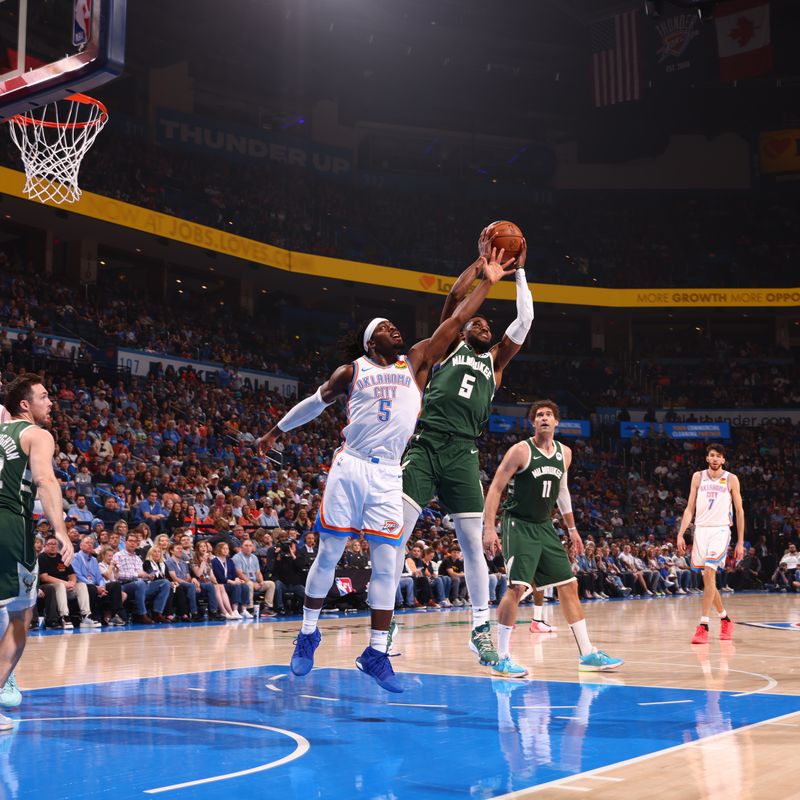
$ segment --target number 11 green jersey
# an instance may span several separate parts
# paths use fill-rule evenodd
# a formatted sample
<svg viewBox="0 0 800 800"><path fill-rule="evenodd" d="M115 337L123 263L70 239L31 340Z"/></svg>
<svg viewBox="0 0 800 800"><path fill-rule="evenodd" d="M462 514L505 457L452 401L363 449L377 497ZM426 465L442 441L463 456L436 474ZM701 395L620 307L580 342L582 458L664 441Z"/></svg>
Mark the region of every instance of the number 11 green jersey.
<svg viewBox="0 0 800 800"><path fill-rule="evenodd" d="M544 522L550 520L558 495L560 482L566 470L562 446L559 442L554 442L555 452L549 457L542 453L529 437L525 442L529 449L530 459L526 467L517 472L509 483L507 496L503 506L503 511L514 516L533 522Z"/></svg>

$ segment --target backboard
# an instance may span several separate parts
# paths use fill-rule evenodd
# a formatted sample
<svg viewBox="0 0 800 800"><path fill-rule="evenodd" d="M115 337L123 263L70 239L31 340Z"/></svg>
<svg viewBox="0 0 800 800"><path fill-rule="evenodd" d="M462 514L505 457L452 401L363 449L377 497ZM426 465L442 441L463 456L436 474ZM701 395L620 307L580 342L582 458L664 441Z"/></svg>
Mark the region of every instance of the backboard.
<svg viewBox="0 0 800 800"><path fill-rule="evenodd" d="M40 106L74 93L83 93L118 76L124 67L126 0L0 0L0 121L28 109Z"/></svg>

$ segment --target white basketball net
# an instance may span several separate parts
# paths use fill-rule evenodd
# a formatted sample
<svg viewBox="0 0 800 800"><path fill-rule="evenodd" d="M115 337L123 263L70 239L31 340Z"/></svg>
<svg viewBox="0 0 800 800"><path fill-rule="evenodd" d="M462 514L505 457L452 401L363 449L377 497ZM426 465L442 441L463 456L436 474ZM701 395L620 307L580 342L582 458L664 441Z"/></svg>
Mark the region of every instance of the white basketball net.
<svg viewBox="0 0 800 800"><path fill-rule="evenodd" d="M86 96L76 94L55 102L18 114L9 120L11 135L21 154L27 178L23 191L31 199L58 204L76 202L81 196L78 180L79 169L83 158L108 120L107 110L102 103Z"/></svg>

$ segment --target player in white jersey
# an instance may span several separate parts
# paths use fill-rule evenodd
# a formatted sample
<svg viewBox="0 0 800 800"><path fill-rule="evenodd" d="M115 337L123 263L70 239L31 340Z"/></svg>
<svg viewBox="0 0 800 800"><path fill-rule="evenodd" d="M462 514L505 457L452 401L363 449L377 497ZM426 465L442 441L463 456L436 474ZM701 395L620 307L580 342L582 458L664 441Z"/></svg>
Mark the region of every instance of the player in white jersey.
<svg viewBox="0 0 800 800"><path fill-rule="evenodd" d="M713 604L721 621L720 640L732 639L733 623L724 608L716 583L716 571L723 567L730 542L733 519L732 508L736 510L737 543L735 549L735 560L743 558L743 545L745 521L739 481L737 476L723 469L725 462L725 448L719 444L712 444L707 447L707 459L708 469L694 473L687 505L682 518L677 538L678 555L686 553L685 532L694 517L695 526L690 565L695 569L703 569L704 587L702 616L692 639L692 644L704 644L708 642L709 615Z"/></svg>
<svg viewBox="0 0 800 800"><path fill-rule="evenodd" d="M506 271L513 260L502 264L503 250L482 261L483 278L473 292L460 303L454 315L440 324L433 336L414 345L405 357L397 355L405 344L398 329L386 318L376 318L364 325L357 336L359 352L352 362L339 366L315 394L294 406L258 443L262 453L273 447L279 436L315 418L338 397L347 396L348 425L343 429L343 445L335 452L315 527L320 534L320 549L307 577L302 628L296 640L290 668L295 675L305 675L313 668L314 653L321 640L317 622L348 537L364 534L370 541L372 569L368 598L371 612L370 644L356 661L357 668L373 677L386 691L403 692L389 661L389 629L393 614L397 580L395 576L396 549L403 543L403 521L401 455L415 427L421 404L421 393L432 367L446 355L446 350L465 323L477 312L492 285L514 269Z"/></svg>
<svg viewBox="0 0 800 800"><path fill-rule="evenodd" d="M7 681L0 689L0 708L14 708L20 705L22 697L17 685L15 671L12 671ZM8 612L4 607L0 607L0 638L1 640L9 624ZM11 416L6 407L0 403L0 424L9 421ZM2 392L2 376L0 373L0 392Z"/></svg>

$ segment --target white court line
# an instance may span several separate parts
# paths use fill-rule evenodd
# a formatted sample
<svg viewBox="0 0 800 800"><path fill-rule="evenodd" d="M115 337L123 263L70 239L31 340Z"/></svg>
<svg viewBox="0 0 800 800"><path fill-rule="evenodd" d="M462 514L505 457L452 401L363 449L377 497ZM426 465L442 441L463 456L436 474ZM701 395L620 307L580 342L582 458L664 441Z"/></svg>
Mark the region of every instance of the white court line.
<svg viewBox="0 0 800 800"><path fill-rule="evenodd" d="M187 691L204 692L205 690L206 689L194 687L187 687Z"/></svg>
<svg viewBox="0 0 800 800"><path fill-rule="evenodd" d="M329 701L334 702L338 702L339 698L324 697L305 694L298 695L304 698L311 699Z"/></svg>
<svg viewBox="0 0 800 800"><path fill-rule="evenodd" d="M644 702L639 702L638 705L641 706L652 706L659 705L676 704L693 703L694 701L690 699L683 700L662 701Z"/></svg>
<svg viewBox="0 0 800 800"><path fill-rule="evenodd" d="M392 706L404 707L427 708L448 708L448 704L420 704L406 703L390 702L386 704Z"/></svg>
<svg viewBox="0 0 800 800"><path fill-rule="evenodd" d="M277 680L288 676L287 675L286 673L282 673L274 676L272 676L271 680Z"/></svg>
<svg viewBox="0 0 800 800"><path fill-rule="evenodd" d="M557 705L553 706L545 705L525 705L521 706L514 706L511 708L518 709L571 709L578 707L575 705L562 705L564 706Z"/></svg>
<svg viewBox="0 0 800 800"><path fill-rule="evenodd" d="M265 684L265 688L274 692L282 692L282 690L281 689L270 684Z"/></svg>
<svg viewBox="0 0 800 800"><path fill-rule="evenodd" d="M571 720L579 720L583 718L576 716L575 716L555 716L554 719Z"/></svg>
<svg viewBox="0 0 800 800"><path fill-rule="evenodd" d="M518 798L527 797L544 789L559 788L568 781L576 781L593 777L606 770L614 770L685 749L692 746L696 747L702 743L710 742L768 724L775 724L780 720L795 716L799 713L795 711L772 719L754 723L730 730L721 732L702 739L684 743L621 761L584 772L529 787L493 797L492 800L514 800Z"/></svg>
<svg viewBox="0 0 800 800"><path fill-rule="evenodd" d="M623 778L595 775L586 775L582 777L584 777L587 779L602 781L611 782L624 782Z"/></svg>
<svg viewBox="0 0 800 800"><path fill-rule="evenodd" d="M200 779L158 788L143 790L148 794L154 794L216 782L265 771L290 762L303 756L310 748L310 744L306 738L301 735L289 730L259 724L224 720L193 718L150 716L90 716L80 717L71 716L67 717L39 718L21 719L19 723L65 721L106 720L144 720L189 722L207 724L207 723L245 727L283 734L294 740L297 746L294 752L280 759L251 768L208 778Z"/></svg>

